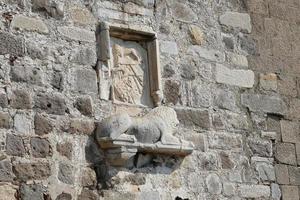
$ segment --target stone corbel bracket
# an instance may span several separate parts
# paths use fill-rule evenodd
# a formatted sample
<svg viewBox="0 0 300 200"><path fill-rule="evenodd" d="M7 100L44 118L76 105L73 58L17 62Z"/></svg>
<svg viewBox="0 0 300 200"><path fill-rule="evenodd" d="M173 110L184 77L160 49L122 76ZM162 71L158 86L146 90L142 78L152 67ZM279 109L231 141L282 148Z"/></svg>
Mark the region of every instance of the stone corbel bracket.
<svg viewBox="0 0 300 200"><path fill-rule="evenodd" d="M161 82L160 64L159 53L159 46L156 33L150 30L146 27L141 26L135 27L135 26L116 24L112 24L105 22L100 22L99 29L97 35L97 40L99 48L98 59L100 61L97 65L99 72L100 98L107 100L114 98L106 91L110 91L111 82L110 77L111 76L110 72L112 64L112 54L110 48L110 38L112 37L128 41L145 42L147 47L148 59L148 63L150 79L150 92L154 105L157 106L161 105L163 97Z"/></svg>

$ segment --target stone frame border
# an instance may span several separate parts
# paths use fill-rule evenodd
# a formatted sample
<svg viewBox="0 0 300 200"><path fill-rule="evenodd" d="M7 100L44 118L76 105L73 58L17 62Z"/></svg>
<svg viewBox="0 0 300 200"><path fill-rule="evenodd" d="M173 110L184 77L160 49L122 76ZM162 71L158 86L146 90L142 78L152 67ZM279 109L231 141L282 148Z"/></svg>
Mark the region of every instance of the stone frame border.
<svg viewBox="0 0 300 200"><path fill-rule="evenodd" d="M111 57L112 54L110 50L110 37L113 37L127 41L145 42L147 49L148 64L149 74L150 93L153 103L155 107L160 105L162 101L163 97L161 82L160 60L159 57L159 46L156 32L150 31L145 27L140 27L142 26L135 27L127 25L115 24L110 24L106 22L101 22L96 35L98 47L98 60L97 67L98 79L100 98L107 100L111 100L115 103L114 97L112 92L111 83L111 76L110 71L112 63ZM102 92L106 89L109 93Z"/></svg>

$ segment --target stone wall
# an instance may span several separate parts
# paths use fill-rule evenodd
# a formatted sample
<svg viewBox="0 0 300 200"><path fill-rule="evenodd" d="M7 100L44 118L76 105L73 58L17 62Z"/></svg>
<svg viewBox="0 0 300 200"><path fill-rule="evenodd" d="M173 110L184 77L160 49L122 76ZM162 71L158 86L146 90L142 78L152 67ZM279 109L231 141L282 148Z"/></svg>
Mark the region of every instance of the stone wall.
<svg viewBox="0 0 300 200"><path fill-rule="evenodd" d="M235 0L222 0L218 1L204 0L75 0L71 1L57 0L1 0L0 5L0 180L0 199L60 199L163 199L280 199L282 194L284 199L299 199L299 166L300 150L299 111L300 106L299 31L299 1ZM175 108L180 122L176 136L194 142L195 151L185 158L141 155L141 161L152 160L141 167L116 168L108 165L103 154L94 141L93 134L96 122L113 113L122 111L134 116L147 112L148 108L117 105L99 98L99 88L96 68L97 58L96 28L99 21L104 21L150 28L157 33L160 46L160 56L163 80L164 104Z"/></svg>

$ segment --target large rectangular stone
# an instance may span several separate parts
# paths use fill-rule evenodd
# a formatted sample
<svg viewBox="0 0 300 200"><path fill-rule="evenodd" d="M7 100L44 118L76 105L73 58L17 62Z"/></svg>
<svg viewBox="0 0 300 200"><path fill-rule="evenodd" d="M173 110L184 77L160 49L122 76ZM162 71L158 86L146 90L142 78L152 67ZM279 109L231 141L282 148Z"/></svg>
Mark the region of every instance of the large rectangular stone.
<svg viewBox="0 0 300 200"><path fill-rule="evenodd" d="M287 165L277 164L276 163L275 168L276 180L278 184L289 184L289 178L288 167Z"/></svg>
<svg viewBox="0 0 300 200"><path fill-rule="evenodd" d="M22 15L17 15L16 17L15 15L11 23L11 25L12 27L18 29L22 29L30 31L35 31L37 32L46 34L49 33L48 27L46 25L41 19L27 17Z"/></svg>
<svg viewBox="0 0 300 200"><path fill-rule="evenodd" d="M256 94L251 94L243 93L241 96L241 102L242 104L250 109L250 111L257 112L263 112L273 114L279 114L283 115L287 111L287 107L285 103L280 97L264 95Z"/></svg>
<svg viewBox="0 0 300 200"><path fill-rule="evenodd" d="M209 112L206 110L188 109L176 109L176 112L179 120L184 126L189 127L200 127L206 129L208 129L210 126Z"/></svg>
<svg viewBox="0 0 300 200"><path fill-rule="evenodd" d="M281 187L282 193L282 200L298 200L300 199L299 196L299 190L297 186L282 185Z"/></svg>
<svg viewBox="0 0 300 200"><path fill-rule="evenodd" d="M292 165L296 165L295 146L294 144L288 143L277 143L276 145L276 149L275 158L280 162L286 164Z"/></svg>
<svg viewBox="0 0 300 200"><path fill-rule="evenodd" d="M96 41L95 34L94 32L88 30L75 27L69 27L63 26L65 27L58 27L58 31L60 34L68 39L73 40L88 42L94 42Z"/></svg>
<svg viewBox="0 0 300 200"><path fill-rule="evenodd" d="M270 191L270 187L269 186L261 185L241 185L239 188L239 193L241 197L246 198L256 198L254 199L263 198L269 198L271 193Z"/></svg>
<svg viewBox="0 0 300 200"><path fill-rule="evenodd" d="M288 166L289 176L290 184L292 185L296 185L300 186L300 167L292 166Z"/></svg>
<svg viewBox="0 0 300 200"><path fill-rule="evenodd" d="M161 41L159 42L160 46L160 50L163 54L164 53L171 55L177 55L178 53L178 49L177 44L176 42L168 41Z"/></svg>
<svg viewBox="0 0 300 200"><path fill-rule="evenodd" d="M230 69L222 65L218 64L216 66L216 82L225 84L237 86L239 87L252 88L254 84L254 72L250 70L232 69Z"/></svg>
<svg viewBox="0 0 300 200"><path fill-rule="evenodd" d="M210 133L208 137L209 148L213 149L228 150L232 150L234 149L241 150L242 146L242 139L241 135L229 133Z"/></svg>
<svg viewBox="0 0 300 200"><path fill-rule="evenodd" d="M210 61L220 62L224 62L225 60L225 54L223 52L213 49L208 49L201 47L198 45L193 45L188 48L187 53L193 56L194 57L198 57L203 58Z"/></svg>
<svg viewBox="0 0 300 200"><path fill-rule="evenodd" d="M280 123L281 123L281 127L282 139L283 142L296 143L300 143L300 126L298 122L294 122L285 120L281 120Z"/></svg>
<svg viewBox="0 0 300 200"><path fill-rule="evenodd" d="M245 13L231 12L227 12L222 15L221 14L219 21L220 19L220 24L231 27L236 28L238 28L247 32L250 33L252 28L251 24L251 20L249 14Z"/></svg>
<svg viewBox="0 0 300 200"><path fill-rule="evenodd" d="M9 54L15 55L18 56L23 56L25 53L25 41L22 37L18 37L10 34L9 33L0 31L0 55Z"/></svg>

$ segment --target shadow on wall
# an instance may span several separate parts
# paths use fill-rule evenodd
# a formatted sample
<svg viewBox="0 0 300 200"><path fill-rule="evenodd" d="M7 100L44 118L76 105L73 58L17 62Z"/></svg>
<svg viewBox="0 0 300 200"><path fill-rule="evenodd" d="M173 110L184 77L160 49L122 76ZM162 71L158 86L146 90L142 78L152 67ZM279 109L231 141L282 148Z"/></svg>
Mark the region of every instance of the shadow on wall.
<svg viewBox="0 0 300 200"><path fill-rule="evenodd" d="M117 167L111 166L105 157L105 152L101 150L95 139L94 135L89 136L87 144L85 150L86 160L91 163L96 173L97 177L97 190L103 190L112 188L117 184L122 183L122 181L127 181L134 182L134 180L130 180L130 176L127 180L122 180L116 175L121 171L132 173L136 176L138 176L141 174L170 174L178 168L181 164L184 158L172 155L146 154L142 153L138 153L130 159L124 167ZM145 181L145 177L141 178Z"/></svg>

